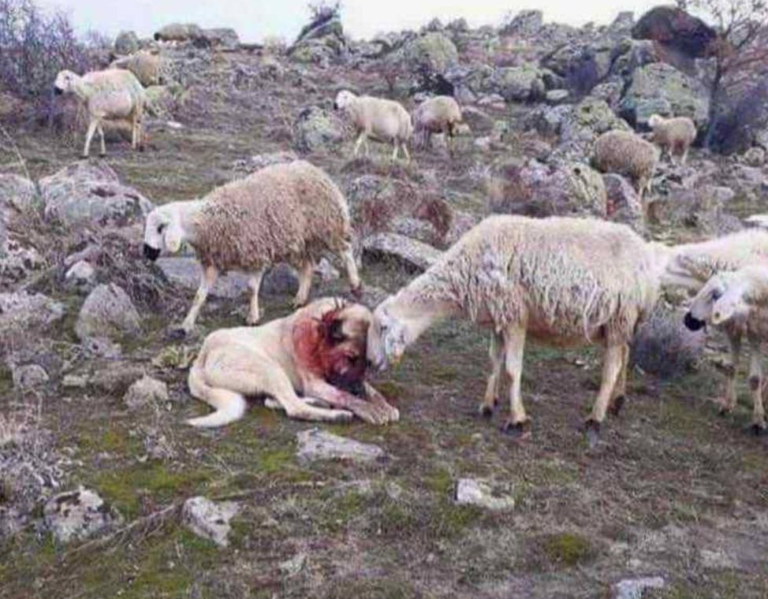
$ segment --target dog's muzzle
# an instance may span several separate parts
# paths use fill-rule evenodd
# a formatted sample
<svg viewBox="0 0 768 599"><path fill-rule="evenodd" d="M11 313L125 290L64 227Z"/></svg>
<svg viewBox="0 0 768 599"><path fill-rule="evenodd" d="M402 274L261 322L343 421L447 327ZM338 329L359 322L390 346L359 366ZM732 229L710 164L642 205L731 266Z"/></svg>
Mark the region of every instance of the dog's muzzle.
<svg viewBox="0 0 768 599"><path fill-rule="evenodd" d="M152 261L157 260L161 252L160 250L152 247L144 243L143 249L143 253L144 257Z"/></svg>
<svg viewBox="0 0 768 599"><path fill-rule="evenodd" d="M684 318L684 323L687 328L692 331L696 331L700 330L705 327L706 324L705 321L700 320L692 316L691 312L687 312Z"/></svg>

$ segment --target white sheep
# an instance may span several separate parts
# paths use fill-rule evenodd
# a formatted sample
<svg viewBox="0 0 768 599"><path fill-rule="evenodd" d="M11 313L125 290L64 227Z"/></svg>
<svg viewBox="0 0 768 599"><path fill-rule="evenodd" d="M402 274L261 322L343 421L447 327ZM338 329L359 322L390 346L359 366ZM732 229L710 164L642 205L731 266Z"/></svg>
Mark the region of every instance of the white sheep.
<svg viewBox="0 0 768 599"><path fill-rule="evenodd" d="M612 130L601 135L594 143L592 161L596 169L605 173L616 173L631 179L642 200L645 192L651 192L651 185L660 154L659 150L651 143L631 132L616 130ZM647 203L643 202L644 209L647 216Z"/></svg>
<svg viewBox="0 0 768 599"><path fill-rule="evenodd" d="M231 270L240 270L253 274L248 284L252 291L248 322L253 325L260 320L259 289L266 269L276 263L287 262L299 270L299 287L294 303L297 308L308 301L314 267L324 251L337 252L344 260L353 293L358 293L361 285L352 251L352 231L347 203L339 188L322 170L304 161L267 166L244 179L232 182L214 190L202 200L170 203L155 209L147 216L144 239L144 255L154 261L164 249L173 254L178 252L185 241L193 247L203 268L202 278L192 306L182 325L182 331L187 334L192 331L198 314L219 274Z"/></svg>
<svg viewBox="0 0 768 599"><path fill-rule="evenodd" d="M88 158L92 138L97 129L100 135L101 147L100 152L102 156L106 154L105 140L102 124L103 120L130 120L132 127L132 148L136 149L142 142L142 127L144 106L146 99L144 89L134 74L129 71L118 69L110 69L102 71L90 72L81 77L70 71L65 70L58 73L54 85L57 93L72 93L86 106L89 122L83 153L83 157Z"/></svg>
<svg viewBox="0 0 768 599"><path fill-rule="evenodd" d="M414 133L420 144L424 147L429 147L431 143L431 136L435 133L443 133L451 148L454 139L464 124L461 109L455 99L449 96L438 96L426 100L417 107L413 114Z"/></svg>
<svg viewBox="0 0 768 599"><path fill-rule="evenodd" d="M526 435L530 427L520 393L525 337L556 346L578 346L594 342L606 346L600 390L586 428L593 442L609 407L616 413L623 405L630 340L640 320L651 312L657 298L659 278L652 247L626 226L597 220L556 217L536 219L519 216L492 216L470 230L426 272L376 308L368 339L368 359L380 369L398 361L404 352L432 323L443 318L460 315L493 329L490 352L492 370L480 411L490 415L505 372L511 381L511 418L504 428L517 436Z"/></svg>
<svg viewBox="0 0 768 599"><path fill-rule="evenodd" d="M342 90L337 94L334 104L335 110L342 110L350 116L357 132L358 136L354 149L354 156L358 155L361 144L365 144L366 155L368 155L368 138L393 143L393 151L392 160L396 160L401 147L408 161L410 161L410 156L406 145L413 132L413 127L410 115L400 103L394 101L366 96L357 96L348 90Z"/></svg>
<svg viewBox="0 0 768 599"><path fill-rule="evenodd" d="M752 424L752 430L758 435L766 430L765 414L762 397L763 383L762 346L768 339L768 265L752 265L739 270L715 275L707 282L694 299L685 318L685 325L692 330L699 330L707 323L723 329L729 339L732 361L726 372L727 378L725 394L721 407L722 413L729 413L735 408L737 400L736 379L742 343L742 339L746 336L751 352L749 383L754 401Z"/></svg>
<svg viewBox="0 0 768 599"><path fill-rule="evenodd" d="M658 145L662 150L668 152L671 161L676 153L680 156L682 165L686 163L689 150L696 138L697 130L694 121L688 117L665 118L657 114L650 116L648 123L652 130L652 141Z"/></svg>

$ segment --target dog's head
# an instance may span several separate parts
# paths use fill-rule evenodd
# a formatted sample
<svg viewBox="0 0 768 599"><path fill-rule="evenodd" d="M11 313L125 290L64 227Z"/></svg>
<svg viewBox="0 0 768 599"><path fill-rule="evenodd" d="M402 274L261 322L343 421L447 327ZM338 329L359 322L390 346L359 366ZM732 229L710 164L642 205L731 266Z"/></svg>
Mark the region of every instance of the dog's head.
<svg viewBox="0 0 768 599"><path fill-rule="evenodd" d="M371 312L364 306L339 300L330 305L321 315L299 321L294 330L294 345L298 360L303 366L333 385L359 395L365 377L367 364L366 355L366 340L372 317Z"/></svg>

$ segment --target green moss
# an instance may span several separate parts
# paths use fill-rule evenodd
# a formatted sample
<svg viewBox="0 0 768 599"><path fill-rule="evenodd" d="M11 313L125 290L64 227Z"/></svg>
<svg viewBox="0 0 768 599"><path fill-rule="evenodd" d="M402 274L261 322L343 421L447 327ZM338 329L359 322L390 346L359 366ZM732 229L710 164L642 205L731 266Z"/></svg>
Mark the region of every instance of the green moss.
<svg viewBox="0 0 768 599"><path fill-rule="evenodd" d="M545 537L542 544L544 552L553 564L571 567L585 563L591 560L594 556L595 551L588 539L576 533L561 533Z"/></svg>
<svg viewBox="0 0 768 599"><path fill-rule="evenodd" d="M435 493L443 497L447 497L452 493L454 485L454 480L449 471L443 468L432 471L424 480L426 487Z"/></svg>

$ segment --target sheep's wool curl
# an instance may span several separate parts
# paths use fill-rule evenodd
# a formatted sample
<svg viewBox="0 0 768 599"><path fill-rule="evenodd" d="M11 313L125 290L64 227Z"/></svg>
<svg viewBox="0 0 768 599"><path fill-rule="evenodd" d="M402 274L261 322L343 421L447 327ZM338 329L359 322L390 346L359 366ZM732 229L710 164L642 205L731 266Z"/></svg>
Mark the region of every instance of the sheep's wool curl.
<svg viewBox="0 0 768 599"><path fill-rule="evenodd" d="M340 190L322 170L304 161L296 161L292 163L269 166L241 180L235 181L216 189L205 198L204 204L195 220L196 235L194 245L203 266L213 266L222 271L237 269L257 271L272 263L285 262L298 266L307 260L318 261L324 251L341 252L351 240L351 229L348 207Z"/></svg>
<svg viewBox="0 0 768 599"><path fill-rule="evenodd" d="M556 217L537 219L515 216L495 216L486 219L462 237L441 260L405 289L413 302L425 299L448 302L457 306L473 320L483 323L490 322L499 332L510 326L525 326L530 335L559 344L578 343L578 339L604 337L609 340L628 341L632 335L638 319L650 313L658 296L659 279L650 250L643 240L626 226L597 220Z"/></svg>

